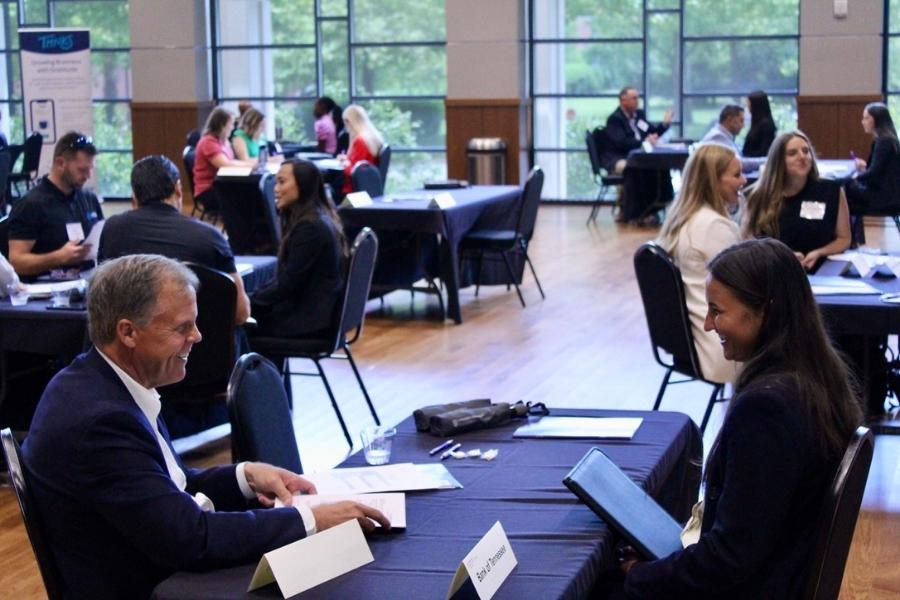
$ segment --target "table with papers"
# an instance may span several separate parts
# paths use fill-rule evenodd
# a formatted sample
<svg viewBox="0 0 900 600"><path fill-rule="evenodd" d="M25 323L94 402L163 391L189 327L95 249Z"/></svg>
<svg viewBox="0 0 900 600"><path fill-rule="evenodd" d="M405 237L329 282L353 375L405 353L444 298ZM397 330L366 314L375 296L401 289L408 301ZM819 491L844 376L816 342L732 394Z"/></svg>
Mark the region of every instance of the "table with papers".
<svg viewBox="0 0 900 600"><path fill-rule="evenodd" d="M300 598L444 598L460 562L497 521L502 524L519 564L494 597L500 599L543 598L579 598L587 596L600 572L615 566L614 546L617 538L602 521L563 486L562 479L592 446L598 446L630 476L643 486L679 521L685 521L698 494L703 447L698 430L687 416L677 413L622 411L553 410L553 416L593 416L642 418L632 440L550 439L513 439L513 433L524 421L513 421L503 427L454 436L464 450L498 448L500 453L492 462L474 458L440 460L427 452L443 439L416 432L411 417L400 424L393 444L392 463L443 464L464 487L457 489L406 492L406 530L371 535L367 540L375 561L296 596ZM193 598L281 598L274 584L246 593L256 565L250 564L206 573L179 572L156 587L154 599ZM344 467L365 466L361 452L345 460Z"/></svg>
<svg viewBox="0 0 900 600"><path fill-rule="evenodd" d="M880 294L900 292L900 279L880 273L856 278L856 268L850 269L849 260L828 260L824 261L814 276L810 278L816 299L830 332L834 334L848 334L877 336L900 333L900 305L882 300ZM821 277L827 277L827 283L843 282L842 285L856 286L856 290L850 290L846 293L840 293L830 285L824 290L817 291L816 281L823 281ZM870 286L875 292L862 293L862 286ZM872 258L873 266L876 261Z"/></svg>

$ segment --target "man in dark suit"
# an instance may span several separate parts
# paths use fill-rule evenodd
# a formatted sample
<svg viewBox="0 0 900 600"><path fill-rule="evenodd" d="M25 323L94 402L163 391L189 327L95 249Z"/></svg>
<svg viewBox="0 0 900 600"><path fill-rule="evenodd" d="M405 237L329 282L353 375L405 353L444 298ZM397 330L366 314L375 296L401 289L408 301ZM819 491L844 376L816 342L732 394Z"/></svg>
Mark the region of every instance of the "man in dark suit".
<svg viewBox="0 0 900 600"><path fill-rule="evenodd" d="M614 173L623 173L627 156L630 151L640 147L645 140L655 145L660 137L669 127L673 115L671 110L667 110L661 123L654 124L647 121L645 112L637 107L641 96L635 87L623 87L619 94L619 106L608 118L606 124L606 131L611 146L601 158L602 163L607 170Z"/></svg>
<svg viewBox="0 0 900 600"><path fill-rule="evenodd" d="M339 502L312 508L291 504L293 492L314 493L314 486L294 473L269 465L251 462L205 469L184 468L171 446L165 425L158 417L160 404L155 388L182 380L192 346L202 339L196 325L196 277L178 262L156 255L133 255L103 263L90 283L87 300L90 334L95 346L54 377L42 397L24 447L24 457L37 509L68 598L146 598L157 583L177 570L215 568L257 561L263 553L354 518L369 532L373 527L369 517L389 527L383 514L354 502ZM276 497L286 504L285 509L247 510L250 499L270 508Z"/></svg>

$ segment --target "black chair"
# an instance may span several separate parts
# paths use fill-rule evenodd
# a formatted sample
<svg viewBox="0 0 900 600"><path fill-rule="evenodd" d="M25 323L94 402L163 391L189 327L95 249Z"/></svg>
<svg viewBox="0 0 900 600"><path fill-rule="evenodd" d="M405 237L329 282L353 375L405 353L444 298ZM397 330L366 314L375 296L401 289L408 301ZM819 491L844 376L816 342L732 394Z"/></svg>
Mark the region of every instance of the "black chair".
<svg viewBox="0 0 900 600"><path fill-rule="evenodd" d="M274 194L274 188L276 181L276 176L268 173L260 179L260 185L263 203L263 214L270 237L273 249L276 253L280 245L282 234L281 220L277 212Z"/></svg>
<svg viewBox="0 0 900 600"><path fill-rule="evenodd" d="M544 179L543 171L538 165L532 168L524 186L520 202L516 229L512 230L480 229L472 230L461 240L460 249L465 252L477 252L476 297L478 294L482 265L485 253L495 253L500 255L506 266L510 282L514 285L522 306L526 305L511 263L509 253L514 252L520 253L530 268L542 298L546 298L527 251L528 245L533 235Z"/></svg>
<svg viewBox="0 0 900 600"><path fill-rule="evenodd" d="M349 148L349 133L346 129L342 129L337 135L337 140L336 155L347 152Z"/></svg>
<svg viewBox="0 0 900 600"><path fill-rule="evenodd" d="M688 379L670 382L675 383L697 380L713 385L713 391L710 397L699 429L704 431L715 403L723 400L722 395L725 385L704 379L695 347L689 314L686 306L684 286L680 271L666 251L654 242L647 242L638 248L634 256L634 267L647 321L654 357L659 364L667 369L652 410L658 410L673 371L685 375ZM659 350L671 355L671 361L664 361Z"/></svg>
<svg viewBox="0 0 900 600"><path fill-rule="evenodd" d="M198 202L195 194L194 177L193 172L196 158L195 147L188 144L183 148L182 157L185 171L193 200L193 207L191 211L191 216L198 216L203 221L207 211L205 206Z"/></svg>
<svg viewBox="0 0 900 600"><path fill-rule="evenodd" d="M186 136L186 145L194 149L195 149L200 140L202 136L202 130L198 128L190 131Z"/></svg>
<svg viewBox="0 0 900 600"><path fill-rule="evenodd" d="M9 245L8 241L9 229L9 217L5 215L0 215L0 252L5 258L9 259Z"/></svg>
<svg viewBox="0 0 900 600"><path fill-rule="evenodd" d="M8 189L8 180L12 164L11 154L5 149L0 152L0 216L6 215L9 204Z"/></svg>
<svg viewBox="0 0 900 600"><path fill-rule="evenodd" d="M384 190L387 186L387 180L388 170L390 165L392 152L390 147L388 144L384 144L378 158L378 168L381 176L382 186Z"/></svg>
<svg viewBox="0 0 900 600"><path fill-rule="evenodd" d="M351 174L351 184L354 192L365 191L372 197L381 196L383 193L383 181L379 169L367 161L360 161L354 165Z"/></svg>
<svg viewBox="0 0 900 600"><path fill-rule="evenodd" d="M12 484L26 528L27 534L37 561L49 600L61 599L65 597L65 589L52 555L31 491L28 485L28 476L18 443L9 428L0 431L0 436Z"/></svg>
<svg viewBox="0 0 900 600"><path fill-rule="evenodd" d="M32 132L26 139L24 143L22 152L23 156L22 167L21 171L9 174L8 183L8 198L11 202L13 197L19 198L23 195L18 185L24 183L26 192L32 187L39 168L42 147L43 145L43 136L38 132ZM15 196L11 193L15 190Z"/></svg>
<svg viewBox="0 0 900 600"><path fill-rule="evenodd" d="M296 473L302 473L302 467L292 422L292 417L280 372L270 361L255 353L247 353L238 360L228 384L227 403L231 427L232 453L233 462L260 461L284 468Z"/></svg>
<svg viewBox="0 0 900 600"><path fill-rule="evenodd" d="M349 346L361 337L365 315L365 306L369 296L378 248L378 239L371 229L363 228L357 236L352 246L343 299L336 311L337 317L333 335L327 338L294 338L254 337L249 341L252 348L264 356L276 359L276 364L282 360L285 390L290 391L290 374L319 376L323 383L348 444L352 447L353 443L320 361L327 358L346 358L349 362L375 423L380 425L380 421L354 361ZM289 366L289 357L297 357L312 360L316 365L317 373L291 373ZM344 355L335 354L343 349ZM352 332L352 338L347 336Z"/></svg>
<svg viewBox="0 0 900 600"><path fill-rule="evenodd" d="M610 144L605 128L597 128L593 132L585 130L585 140L592 171L592 178L598 186L598 192L593 202L590 214L587 220L587 224L595 220L603 204L609 204L614 207L618 204L618 200L611 201L605 200L610 186L620 186L624 184L624 177L620 175L608 174L601 164L601 146L605 149L609 148Z"/></svg>
<svg viewBox="0 0 900 600"><path fill-rule="evenodd" d="M814 600L837 600L848 555L863 496L874 451L874 437L871 431L864 427L859 427L854 434L840 464L820 511L813 551L809 561L810 569L807 581L807 593L805 597Z"/></svg>
<svg viewBox="0 0 900 600"><path fill-rule="evenodd" d="M236 360L235 321L237 294L234 280L226 273L193 263L185 263L197 276L200 281L200 287L197 293L198 318L197 325L203 337L200 343L193 345L184 380L159 389L163 404L163 417L173 438L182 437L225 422L225 399L229 378Z"/></svg>

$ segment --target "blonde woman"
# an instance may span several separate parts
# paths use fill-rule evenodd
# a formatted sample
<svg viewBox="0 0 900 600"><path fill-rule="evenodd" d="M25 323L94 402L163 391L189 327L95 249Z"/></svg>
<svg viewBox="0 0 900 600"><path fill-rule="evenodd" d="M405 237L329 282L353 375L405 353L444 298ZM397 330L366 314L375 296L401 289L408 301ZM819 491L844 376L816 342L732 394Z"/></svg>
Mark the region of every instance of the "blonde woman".
<svg viewBox="0 0 900 600"><path fill-rule="evenodd" d="M723 357L719 336L715 332L703 330L707 307L706 293L707 263L722 250L740 241L738 226L729 218L729 210L737 207L741 188L746 182L741 170L741 162L732 149L715 143L699 145L685 166L682 188L667 215L657 241L670 255L680 270L685 289L686 303L701 369L704 379L719 383L733 382L736 376L736 363Z"/></svg>
<svg viewBox="0 0 900 600"><path fill-rule="evenodd" d="M837 182L819 178L814 149L808 137L801 131L795 130L778 136L771 146L763 173L748 193L742 224L744 237L772 237L780 240L792 249L807 271L815 270L820 262L829 255L842 252L850 246L851 236L848 205L843 190Z"/></svg>
<svg viewBox="0 0 900 600"><path fill-rule="evenodd" d="M246 110L240 118L238 126L235 130L231 141L235 156L238 160L245 160L258 159L260 152L260 148L266 144L262 136L265 124L265 115L258 110L251 107Z"/></svg>
<svg viewBox="0 0 900 600"><path fill-rule="evenodd" d="M344 169L344 183L343 190L345 194L353 191L350 175L355 164L364 160L376 165L378 164L378 157L384 144L383 137L371 122L365 109L357 105L350 105L343 112L344 127L348 131L350 138L350 143L347 155L340 156Z"/></svg>

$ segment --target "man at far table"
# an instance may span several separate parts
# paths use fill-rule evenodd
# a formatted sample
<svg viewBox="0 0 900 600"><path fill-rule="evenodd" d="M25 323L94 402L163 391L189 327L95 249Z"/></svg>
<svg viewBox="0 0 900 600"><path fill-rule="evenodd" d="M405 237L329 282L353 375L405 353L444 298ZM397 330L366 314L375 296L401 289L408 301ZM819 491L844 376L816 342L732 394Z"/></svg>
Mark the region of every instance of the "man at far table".
<svg viewBox="0 0 900 600"><path fill-rule="evenodd" d="M653 124L647 121L645 112L638 108L640 95L637 89L631 86L622 88L619 94L619 106L608 118L606 122L606 132L613 148L601 157L601 161L605 168L617 174L623 172L629 152L640 147L645 140L655 145L663 133L668 130L673 116L671 109L666 111L662 123Z"/></svg>
<svg viewBox="0 0 900 600"><path fill-rule="evenodd" d="M221 233L214 227L181 213L183 194L179 171L168 157L155 155L143 158L134 164L131 174L134 210L109 218L101 234L98 255L99 261L135 254L158 254L184 262L192 262L227 273L234 281L237 289L236 324L243 324L250 314L250 301L244 289L243 280L237 271L231 248Z"/></svg>
<svg viewBox="0 0 900 600"><path fill-rule="evenodd" d="M88 236L93 225L104 217L96 194L82 188L92 175L97 150L91 137L80 132L70 131L60 138L54 148L53 160L50 172L16 204L10 216L9 237L9 261L23 279L30 280L53 269L91 269L94 261L85 261L91 249L89 244L80 243Z"/></svg>
<svg viewBox="0 0 900 600"><path fill-rule="evenodd" d="M742 157L741 151L736 142L736 138L744 127L745 120L744 107L731 104L725 106L720 112L719 121L701 138L701 143L716 143L727 147L732 150L741 162L742 172L747 173L758 169L766 162L766 157Z"/></svg>
<svg viewBox="0 0 900 600"><path fill-rule="evenodd" d="M181 263L156 255L133 255L102 263L91 280L87 295L89 333L94 346L53 378L41 398L23 449L26 471L49 548L69 598L147 598L155 585L178 570L215 569L258 561L263 553L355 518L366 532L374 529L373 519L389 529L390 524L380 512L353 502L328 503L312 508L293 500L293 492L316 493L313 485L298 475L271 465L250 462L199 469L185 468L172 448L164 422L159 418L160 402L156 388L183 380L192 345L202 340L197 326L196 276ZM250 500L271 508L277 497L286 507L248 510Z"/></svg>

